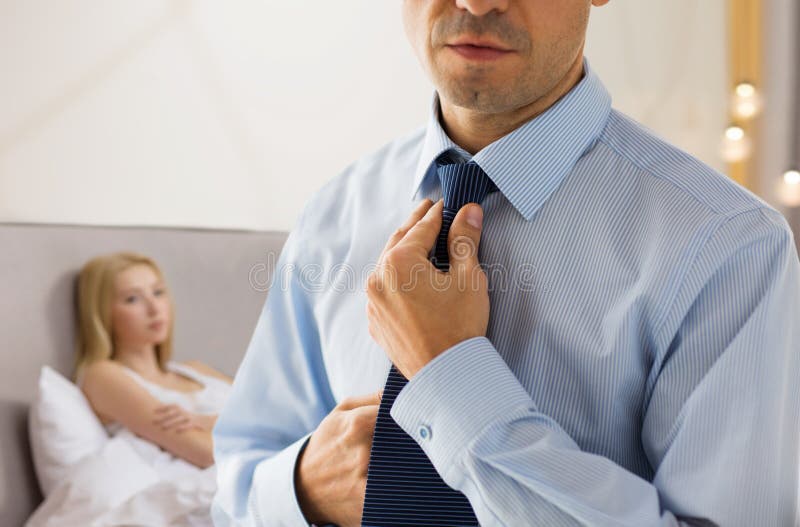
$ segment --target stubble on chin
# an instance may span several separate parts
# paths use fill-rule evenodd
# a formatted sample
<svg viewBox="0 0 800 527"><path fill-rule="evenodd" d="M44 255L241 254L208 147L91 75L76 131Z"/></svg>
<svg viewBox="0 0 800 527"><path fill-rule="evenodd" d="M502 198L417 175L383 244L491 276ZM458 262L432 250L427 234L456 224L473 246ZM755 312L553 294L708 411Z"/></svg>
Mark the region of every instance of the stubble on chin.
<svg viewBox="0 0 800 527"><path fill-rule="evenodd" d="M476 66L466 68L462 71L453 71L453 68L444 68L434 74L438 93L450 104L482 113L495 114L503 113L523 104L522 97L528 90L522 87L529 82L522 78L510 79L513 75L492 71L491 67Z"/></svg>
<svg viewBox="0 0 800 527"><path fill-rule="evenodd" d="M430 59L429 73L440 94L451 104L483 113L499 113L507 110L522 102L516 100L524 90L519 89L526 84L530 84L530 72L523 62L531 55L532 43L530 36L525 30L514 26L508 19L498 14L476 17L464 11L457 11L451 16L438 18L431 29L430 44L433 55ZM512 59L517 66L497 64L466 64L456 57L447 57L453 52L446 49L445 45L464 35L473 35L489 38L515 50L517 56Z"/></svg>

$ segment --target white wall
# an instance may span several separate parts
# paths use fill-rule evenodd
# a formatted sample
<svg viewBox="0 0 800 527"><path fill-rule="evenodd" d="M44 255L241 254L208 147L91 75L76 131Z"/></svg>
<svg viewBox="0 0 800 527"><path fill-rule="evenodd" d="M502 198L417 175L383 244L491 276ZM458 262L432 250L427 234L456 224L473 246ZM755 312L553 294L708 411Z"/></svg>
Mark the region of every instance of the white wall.
<svg viewBox="0 0 800 527"><path fill-rule="evenodd" d="M586 53L611 92L614 106L635 118L671 142L698 157L719 171L726 171L726 166L719 155L721 138L727 125L728 95L726 0L612 0L605 7L594 10L590 24Z"/></svg>
<svg viewBox="0 0 800 527"><path fill-rule="evenodd" d="M130 225L165 225L289 229L307 196L360 155L425 122L431 90L402 33L399 0L350 0L346 2L251 0L224 3L204 0L126 2L106 0L0 0L0 221ZM594 12L586 53L611 91L616 106L721 170L717 147L725 122L725 55L724 0L616 0Z"/></svg>

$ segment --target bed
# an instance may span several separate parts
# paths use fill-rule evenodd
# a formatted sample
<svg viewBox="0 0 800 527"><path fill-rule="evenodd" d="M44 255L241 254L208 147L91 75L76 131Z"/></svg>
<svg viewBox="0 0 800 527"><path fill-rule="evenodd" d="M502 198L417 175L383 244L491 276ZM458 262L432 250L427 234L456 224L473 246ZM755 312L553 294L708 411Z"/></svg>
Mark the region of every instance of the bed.
<svg viewBox="0 0 800 527"><path fill-rule="evenodd" d="M22 525L43 500L33 466L27 428L28 412L42 367L46 364L68 378L72 362L74 335L73 323L74 279L82 264L93 255L120 250L134 250L151 256L162 266L176 303L175 360L200 360L231 376L236 372L265 299L271 274L287 233L152 227L109 227L0 223L0 432L0 526Z"/></svg>

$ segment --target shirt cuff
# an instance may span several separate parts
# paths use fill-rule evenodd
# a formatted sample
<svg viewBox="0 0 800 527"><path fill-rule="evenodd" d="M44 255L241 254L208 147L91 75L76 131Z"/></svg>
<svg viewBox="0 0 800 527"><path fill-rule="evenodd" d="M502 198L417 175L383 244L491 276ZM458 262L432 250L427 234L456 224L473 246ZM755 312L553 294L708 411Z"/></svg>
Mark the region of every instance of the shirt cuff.
<svg viewBox="0 0 800 527"><path fill-rule="evenodd" d="M456 456L465 454L467 445L494 422L502 421L504 417L526 408L536 412L536 407L530 396L486 337L474 337L461 342L440 354L418 371L399 393L390 411L392 417L405 432L415 439L445 481L457 460Z"/></svg>
<svg viewBox="0 0 800 527"><path fill-rule="evenodd" d="M295 466L300 454L306 446L311 434L309 433L273 456L259 463L254 472L252 485L250 509L252 514L257 520L256 525L265 525L287 527L306 527L310 525L303 514L298 501L294 484Z"/></svg>

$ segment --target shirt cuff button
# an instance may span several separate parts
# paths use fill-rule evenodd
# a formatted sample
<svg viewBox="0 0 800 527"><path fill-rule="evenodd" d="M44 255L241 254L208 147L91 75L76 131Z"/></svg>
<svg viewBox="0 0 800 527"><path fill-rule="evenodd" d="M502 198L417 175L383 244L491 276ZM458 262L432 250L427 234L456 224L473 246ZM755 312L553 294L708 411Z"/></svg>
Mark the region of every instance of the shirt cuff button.
<svg viewBox="0 0 800 527"><path fill-rule="evenodd" d="M421 439L426 440L426 441L431 439L432 433L431 428L427 425L420 425L418 431L418 433Z"/></svg>

